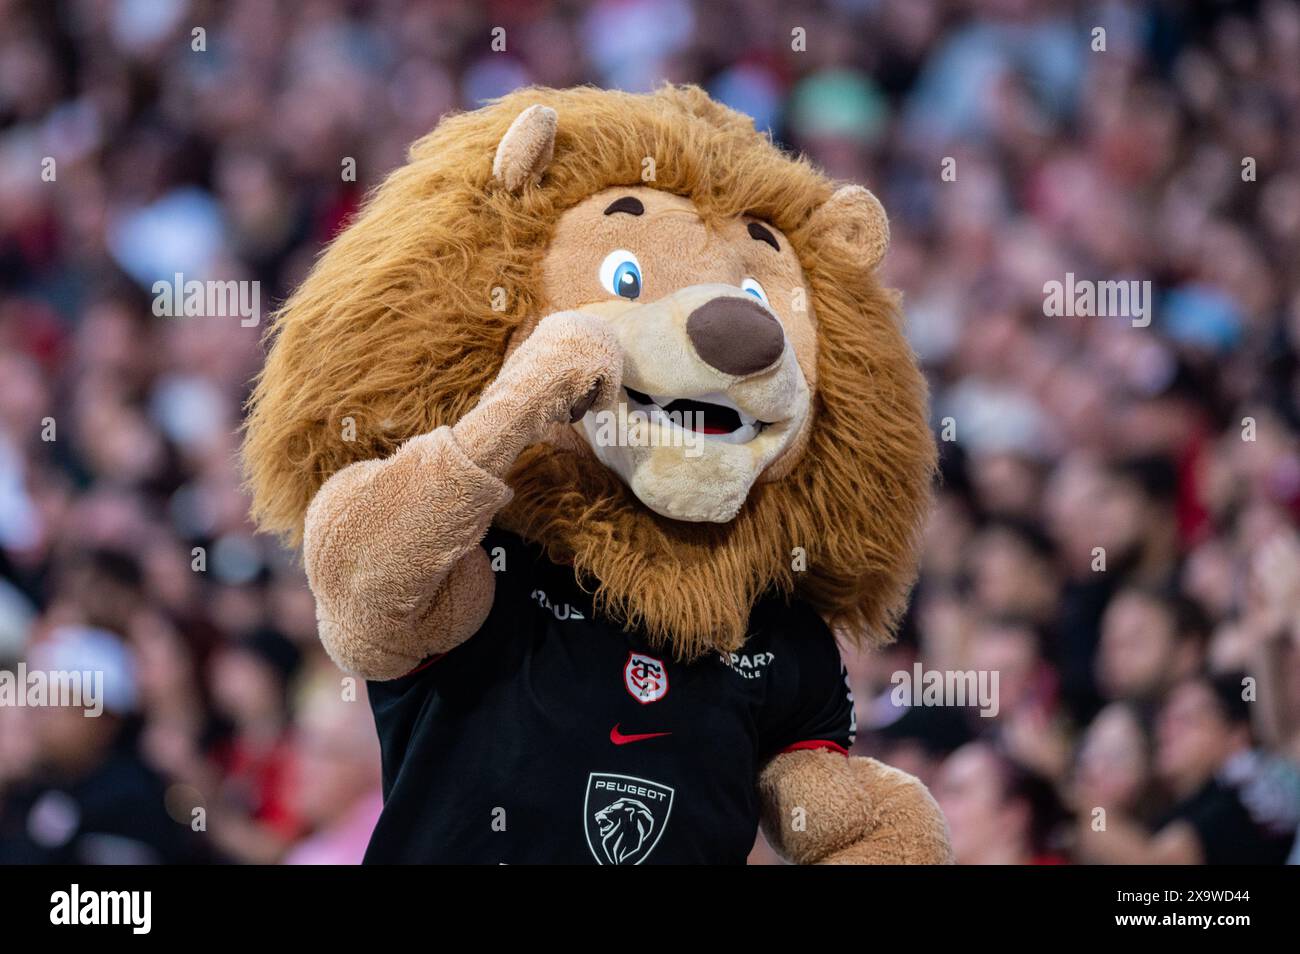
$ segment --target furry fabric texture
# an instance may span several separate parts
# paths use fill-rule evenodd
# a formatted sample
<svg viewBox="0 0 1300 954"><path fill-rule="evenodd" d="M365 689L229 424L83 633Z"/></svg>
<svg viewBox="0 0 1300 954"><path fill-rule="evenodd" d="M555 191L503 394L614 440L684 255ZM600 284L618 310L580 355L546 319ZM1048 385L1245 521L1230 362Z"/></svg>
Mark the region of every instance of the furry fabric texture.
<svg viewBox="0 0 1300 954"><path fill-rule="evenodd" d="M550 311L540 275L555 222L563 211L609 185L645 185L690 198L706 221L748 214L772 223L791 239L803 268L818 338L814 417L804 454L783 478L756 486L738 515L728 524L685 524L666 520L647 509L588 451L537 443L524 452L506 479L515 496L497 520L547 548L553 560L570 561L606 612L644 630L679 659L740 645L757 595L772 588L808 599L851 641L887 640L911 582L934 458L923 380L900 330L896 296L878 286L860 235L847 234L833 216L819 215L835 188L805 161L786 156L742 117L690 87L666 87L650 97L586 89L517 91L482 110L450 117L412 147L410 159L375 192L354 224L337 238L275 318L271 351L250 403L244 453L257 522L298 542L309 503L326 480L353 462L388 456L408 439L459 421L498 374L517 328ZM524 181L517 195L492 176L497 146L520 113L534 104L551 107L558 116L553 158L536 184ZM867 236L883 250L884 236Z"/></svg>
<svg viewBox="0 0 1300 954"><path fill-rule="evenodd" d="M953 860L946 820L924 785L915 777L870 758L845 757L836 752L809 750L783 753L772 759L758 781L763 808L762 827L769 842L784 859L800 864L951 864Z"/></svg>
<svg viewBox="0 0 1300 954"><path fill-rule="evenodd" d="M548 316L508 361L476 407L456 424L412 439L390 457L357 462L336 473L317 493L307 513L303 550L308 579L316 600L320 637L331 657L342 669L373 679L392 679L409 671L427 657L449 651L478 631L491 609L496 583L485 553L477 546L497 512L509 501L512 492L502 480L523 448L538 439L549 424L571 417L571 406L597 387L606 397L617 388L621 356L616 342L598 318L578 313L560 313Z"/></svg>
<svg viewBox="0 0 1300 954"><path fill-rule="evenodd" d="M337 473L318 493L307 515L303 560L316 601L319 634L328 653L341 669L372 679L391 679L406 673L430 655L448 651L478 630L491 608L496 584L485 553L477 546L496 511L510 498L505 483L478 467L463 450L449 427L412 439L390 458L360 462Z"/></svg>

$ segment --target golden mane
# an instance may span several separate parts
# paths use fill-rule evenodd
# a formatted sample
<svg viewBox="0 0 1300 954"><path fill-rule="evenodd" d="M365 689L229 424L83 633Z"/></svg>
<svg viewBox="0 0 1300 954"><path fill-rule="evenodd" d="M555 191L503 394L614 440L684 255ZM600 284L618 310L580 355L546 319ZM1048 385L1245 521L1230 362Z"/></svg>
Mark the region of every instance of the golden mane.
<svg viewBox="0 0 1300 954"><path fill-rule="evenodd" d="M273 319L269 356L250 400L243 452L256 522L298 544L307 506L325 479L354 461L389 455L406 439L460 419L497 374L513 331L549 308L542 295L541 262L559 214L604 187L645 184L692 199L706 219L748 213L771 222L791 239L805 271L818 331L817 392L808 449L787 477L757 486L730 524L683 524L656 516L595 458L538 444L524 453L509 480L517 495L497 521L546 547L553 559L570 561L606 612L644 630L681 659L740 646L754 601L767 590L805 597L853 642L887 640L911 584L934 459L923 380L901 332L896 299L840 244L824 241L808 227L811 214L832 194L833 184L805 161L784 155L743 116L717 104L695 87L665 87L647 96L591 89L523 89L476 111L449 116L411 148L410 161L387 178ZM491 178L494 150L514 118L534 102L552 106L560 116L554 155L540 186L513 196ZM655 180L642 180L651 159Z"/></svg>

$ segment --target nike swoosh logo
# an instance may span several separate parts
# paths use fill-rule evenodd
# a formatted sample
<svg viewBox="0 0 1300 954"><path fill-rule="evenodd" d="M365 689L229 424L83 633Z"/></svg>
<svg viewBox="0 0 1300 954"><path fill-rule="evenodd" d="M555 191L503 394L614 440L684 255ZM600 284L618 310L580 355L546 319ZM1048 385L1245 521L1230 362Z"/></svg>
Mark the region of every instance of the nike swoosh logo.
<svg viewBox="0 0 1300 954"><path fill-rule="evenodd" d="M639 741L671 735L671 732L662 732L635 734L624 734L619 731L619 724L617 724L611 729L610 736L610 741L616 745L623 745Z"/></svg>

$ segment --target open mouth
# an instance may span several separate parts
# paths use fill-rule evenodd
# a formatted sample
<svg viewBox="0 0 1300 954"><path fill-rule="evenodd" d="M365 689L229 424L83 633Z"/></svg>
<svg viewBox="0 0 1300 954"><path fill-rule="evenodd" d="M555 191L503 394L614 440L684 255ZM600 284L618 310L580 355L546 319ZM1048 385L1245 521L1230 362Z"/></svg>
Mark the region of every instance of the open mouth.
<svg viewBox="0 0 1300 954"><path fill-rule="evenodd" d="M650 395L628 387L623 388L632 403L655 419L683 429L732 443L743 443L753 439L770 424L745 414L724 395L710 393L708 401L697 398L672 398Z"/></svg>

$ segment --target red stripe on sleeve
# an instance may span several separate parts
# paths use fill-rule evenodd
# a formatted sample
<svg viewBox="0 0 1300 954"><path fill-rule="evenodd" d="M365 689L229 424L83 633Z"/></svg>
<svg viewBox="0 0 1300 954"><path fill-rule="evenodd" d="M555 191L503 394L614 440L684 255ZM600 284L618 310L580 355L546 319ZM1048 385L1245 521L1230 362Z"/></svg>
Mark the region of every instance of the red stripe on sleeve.
<svg viewBox="0 0 1300 954"><path fill-rule="evenodd" d="M421 672L441 659L446 654L437 654L430 657L416 667L405 674L402 678Z"/></svg>
<svg viewBox="0 0 1300 954"><path fill-rule="evenodd" d="M849 752L845 747L831 740L807 740L792 744L782 749L778 754L802 750L827 750L836 752L847 757Z"/></svg>

